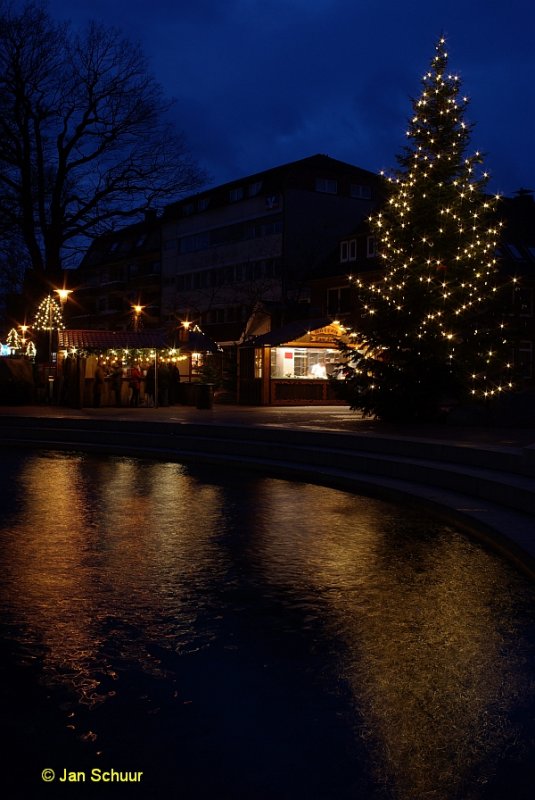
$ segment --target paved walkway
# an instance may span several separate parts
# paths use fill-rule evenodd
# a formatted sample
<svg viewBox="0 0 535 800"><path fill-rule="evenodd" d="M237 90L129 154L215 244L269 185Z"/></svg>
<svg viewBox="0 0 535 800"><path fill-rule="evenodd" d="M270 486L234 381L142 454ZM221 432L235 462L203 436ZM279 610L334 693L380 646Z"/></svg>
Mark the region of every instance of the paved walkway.
<svg viewBox="0 0 535 800"><path fill-rule="evenodd" d="M135 420L156 422L191 423L288 428L346 432L361 435L383 435L391 437L405 437L445 441L467 445L506 447L517 447L535 446L535 427L513 427L501 428L425 425L391 425L363 417L358 413L340 406L261 407L214 404L212 409L202 410L195 407L178 405L167 407L150 408L142 407L136 409L111 407L74 409L52 405L12 406L0 406L0 416L53 417L58 418Z"/></svg>

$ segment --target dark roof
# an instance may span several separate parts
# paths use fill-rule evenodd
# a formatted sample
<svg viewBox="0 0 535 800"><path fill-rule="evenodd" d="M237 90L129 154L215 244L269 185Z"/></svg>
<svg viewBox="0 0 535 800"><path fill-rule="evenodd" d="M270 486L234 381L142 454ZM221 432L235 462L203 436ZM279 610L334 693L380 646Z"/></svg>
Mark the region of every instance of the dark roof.
<svg viewBox="0 0 535 800"><path fill-rule="evenodd" d="M275 330L259 336L247 343L256 346L260 346L264 345L275 346L298 340L313 331L328 326L332 324L332 318L325 317L309 320L301 320L295 321Z"/></svg>
<svg viewBox="0 0 535 800"><path fill-rule="evenodd" d="M85 350L128 349L160 349L168 347L167 337L163 331L119 331L79 330L66 330L58 332L58 343L60 349L69 349L73 348Z"/></svg>
<svg viewBox="0 0 535 800"><path fill-rule="evenodd" d="M186 339L178 342L177 344L181 352L194 352L215 353L219 350L217 343L212 339L201 331L188 331Z"/></svg>
<svg viewBox="0 0 535 800"><path fill-rule="evenodd" d="M183 208L200 199L209 197L211 201L210 209L228 204L228 191L232 188L243 187L247 184L262 182L262 194L282 191L284 187L303 185L304 175L314 172L318 173L318 177L323 174L349 175L354 179L370 182L378 185L384 183L384 178L379 174L355 165L336 159L324 154L318 154L270 168L221 184L207 188L202 191L183 198L166 206L162 216L163 221L173 220Z"/></svg>

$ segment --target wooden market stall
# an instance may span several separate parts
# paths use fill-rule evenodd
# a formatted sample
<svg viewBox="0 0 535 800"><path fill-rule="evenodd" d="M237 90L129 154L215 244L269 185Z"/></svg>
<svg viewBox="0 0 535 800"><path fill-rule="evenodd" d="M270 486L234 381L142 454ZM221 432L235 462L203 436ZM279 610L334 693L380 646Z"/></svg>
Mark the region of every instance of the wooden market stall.
<svg viewBox="0 0 535 800"><path fill-rule="evenodd" d="M132 398L132 367L137 366L141 373L139 400L140 405L171 405L177 403L191 404L197 401L196 393L187 389L199 386L202 376L202 369L207 356L217 350L217 345L199 331L192 331L177 339L160 330L116 331L75 329L58 331L58 351L56 385L54 391L56 402L75 407L86 407L96 405L95 383L103 371L104 379L97 403L103 406L119 405L128 406Z"/></svg>
<svg viewBox="0 0 535 800"><path fill-rule="evenodd" d="M261 335L242 345L239 349L238 401L242 404L261 405L330 405L347 404L336 396L331 378L335 377L336 365L341 359L338 342L345 337L345 330L340 324L327 319L293 322L277 330Z"/></svg>
<svg viewBox="0 0 535 800"><path fill-rule="evenodd" d="M58 331L58 360L56 398L58 403L76 407L91 406L95 404L95 378L99 365L105 377L99 399L102 406L116 405L120 399L120 405L128 405L130 397L131 370L134 365L138 366L142 374L140 400L146 404L147 378L151 369L156 369L158 360L168 356L170 351L165 333L161 331L113 331L77 329Z"/></svg>

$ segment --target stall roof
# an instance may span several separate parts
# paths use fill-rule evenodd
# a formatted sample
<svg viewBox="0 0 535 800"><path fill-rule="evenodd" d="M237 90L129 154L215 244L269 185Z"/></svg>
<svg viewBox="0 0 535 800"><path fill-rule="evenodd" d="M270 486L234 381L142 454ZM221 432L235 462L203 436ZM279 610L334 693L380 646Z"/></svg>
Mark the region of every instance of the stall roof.
<svg viewBox="0 0 535 800"><path fill-rule="evenodd" d="M195 352L216 353L219 349L217 343L201 331L188 331L185 338L177 342L177 345L182 352Z"/></svg>
<svg viewBox="0 0 535 800"><path fill-rule="evenodd" d="M301 320L295 321L275 330L261 335L255 338L250 342L245 343L259 347L265 345L274 347L290 342L297 341L311 332L323 328L327 327L333 324L331 318L321 318L310 320Z"/></svg>
<svg viewBox="0 0 535 800"><path fill-rule="evenodd" d="M98 350L117 349L162 349L168 347L167 337L163 331L116 331L94 330L79 330L58 330L58 344L60 349Z"/></svg>

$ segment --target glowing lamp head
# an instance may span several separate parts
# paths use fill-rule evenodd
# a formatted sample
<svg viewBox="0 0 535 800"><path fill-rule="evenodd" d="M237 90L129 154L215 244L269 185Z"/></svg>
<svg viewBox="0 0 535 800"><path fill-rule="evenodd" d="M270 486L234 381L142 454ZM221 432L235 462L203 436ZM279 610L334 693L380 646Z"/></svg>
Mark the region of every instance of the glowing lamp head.
<svg viewBox="0 0 535 800"><path fill-rule="evenodd" d="M69 296L72 292L73 291L68 289L62 288L64 289L56 289L54 290L57 294L61 303L62 303L66 302Z"/></svg>

